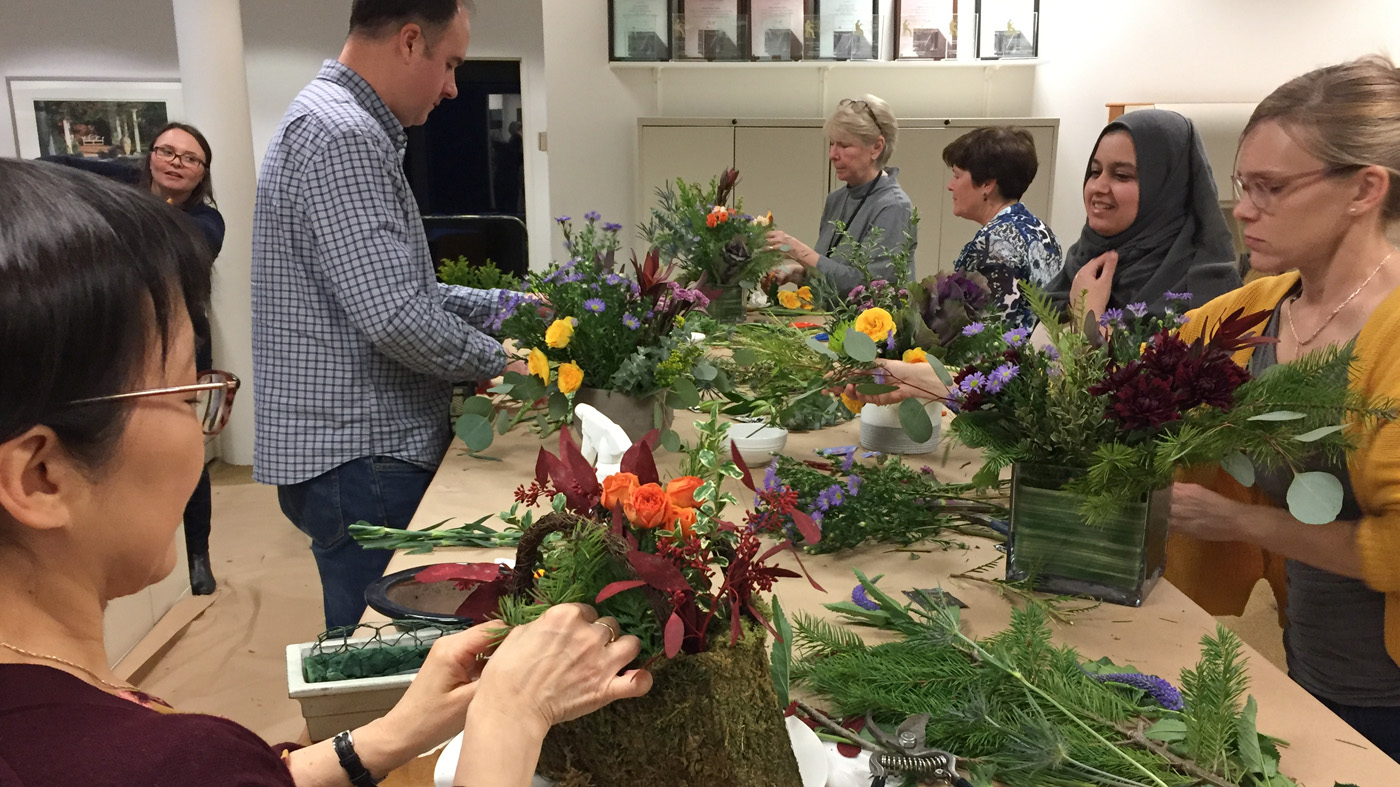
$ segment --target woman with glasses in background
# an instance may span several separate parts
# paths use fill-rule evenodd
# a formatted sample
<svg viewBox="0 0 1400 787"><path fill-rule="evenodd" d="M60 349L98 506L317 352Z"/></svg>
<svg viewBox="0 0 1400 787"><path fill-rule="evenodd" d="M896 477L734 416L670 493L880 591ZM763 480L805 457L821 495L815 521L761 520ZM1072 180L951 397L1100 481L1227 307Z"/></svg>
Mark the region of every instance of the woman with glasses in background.
<svg viewBox="0 0 1400 787"><path fill-rule="evenodd" d="M650 673L626 667L640 651L640 642L584 604L560 605L502 638L499 623L488 623L438 640L402 700L383 718L314 745L269 747L256 734L224 718L177 712L112 672L104 643L104 610L110 600L136 592L164 578L176 564L174 537L183 507L202 469L204 438L225 426L238 380L224 372L197 373L191 313L201 310L209 297L211 256L189 220L160 204L90 174L0 158L0 785L35 787L100 784L236 786L370 784L419 754L464 730L459 783L510 785L527 783L548 727L650 689Z"/></svg>
<svg viewBox="0 0 1400 787"><path fill-rule="evenodd" d="M801 283L813 269L826 276L843 296L856 286L866 283L863 274L850 264L853 245L871 241L879 246L868 267L873 280L893 278L892 254L909 239L911 254L917 243L916 227L912 224L913 204L897 182L898 168L886 166L894 151L899 124L886 102L870 94L860 99L844 99L826 122L823 130L829 143L828 156L837 178L846 184L826 197L815 246L810 246L781 230L771 231L767 237L769 248L781 252L786 259L769 277L777 283ZM843 222L847 235L838 235L834 222Z"/></svg>
<svg viewBox="0 0 1400 787"><path fill-rule="evenodd" d="M1386 58L1375 56L1313 71L1282 85L1258 105L1242 135L1234 178L1239 203L1234 210L1251 253L1251 266L1267 276L1201 307L1181 330L1186 341L1209 335L1222 319L1237 310L1270 315L1258 330L1277 341L1236 355L1256 377L1273 365L1354 342L1351 388L1362 395L1400 402L1400 254L1386 235L1400 218L1400 71ZM1321 526L1299 523L1285 505L1292 472L1258 469L1254 486L1245 489L1220 470L1196 474L1173 487L1167 578L1213 614L1240 614L1259 578L1271 581L1285 625L1284 640L1290 676L1392 758L1400 759L1400 552L1400 423L1352 424L1358 450L1345 461L1316 454L1299 461L1298 471L1325 471L1342 480L1343 506L1337 520Z"/></svg>
<svg viewBox="0 0 1400 787"><path fill-rule="evenodd" d="M41 160L85 170L135 186L180 209L193 221L211 250L211 260L220 254L225 234L225 223L213 198L210 169L212 154L208 141L199 130L188 124L171 122L158 132L148 152L138 159L97 159L80 156L46 156ZM211 594L216 587L209 556L212 504L210 479L206 470L190 499L184 516L185 536L192 593ZM207 315L201 311L192 315L197 339L197 364L200 371L213 367L210 327Z"/></svg>

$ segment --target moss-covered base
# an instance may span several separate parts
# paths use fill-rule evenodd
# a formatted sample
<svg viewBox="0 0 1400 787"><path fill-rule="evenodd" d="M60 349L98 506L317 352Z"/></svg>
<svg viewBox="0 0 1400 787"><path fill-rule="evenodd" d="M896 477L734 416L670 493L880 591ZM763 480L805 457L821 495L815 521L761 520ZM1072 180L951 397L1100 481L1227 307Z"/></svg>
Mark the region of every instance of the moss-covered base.
<svg viewBox="0 0 1400 787"><path fill-rule="evenodd" d="M707 652L653 664L654 686L647 696L634 700L622 700L578 720L554 727L544 743L538 771L565 787L716 787L801 787L801 779L772 686L763 629L747 628L741 642L731 649L726 635Z"/></svg>

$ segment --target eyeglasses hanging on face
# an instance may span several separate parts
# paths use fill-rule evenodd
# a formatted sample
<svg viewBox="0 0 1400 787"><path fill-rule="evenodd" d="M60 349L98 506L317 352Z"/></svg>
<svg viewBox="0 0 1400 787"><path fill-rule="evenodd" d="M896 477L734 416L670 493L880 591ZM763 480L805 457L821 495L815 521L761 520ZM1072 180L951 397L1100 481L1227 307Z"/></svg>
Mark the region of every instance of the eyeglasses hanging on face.
<svg viewBox="0 0 1400 787"><path fill-rule="evenodd" d="M177 161L190 168L199 168L204 166L205 162L197 156L191 153L182 153L169 146L159 145L151 149L152 154L171 164Z"/></svg>
<svg viewBox="0 0 1400 787"><path fill-rule="evenodd" d="M145 390L77 400L67 406L74 406L135 399L147 397L188 393L196 394L195 400L191 403L200 422L205 436L213 436L219 434L227 424L235 396L241 384L239 379L231 373L219 370L210 370L199 373L197 384Z"/></svg>
<svg viewBox="0 0 1400 787"><path fill-rule="evenodd" d="M1312 182L1356 171L1360 165L1340 165L1281 176L1263 176L1245 177L1235 173L1230 177L1236 202L1242 202L1246 197L1261 212L1270 214L1280 198Z"/></svg>

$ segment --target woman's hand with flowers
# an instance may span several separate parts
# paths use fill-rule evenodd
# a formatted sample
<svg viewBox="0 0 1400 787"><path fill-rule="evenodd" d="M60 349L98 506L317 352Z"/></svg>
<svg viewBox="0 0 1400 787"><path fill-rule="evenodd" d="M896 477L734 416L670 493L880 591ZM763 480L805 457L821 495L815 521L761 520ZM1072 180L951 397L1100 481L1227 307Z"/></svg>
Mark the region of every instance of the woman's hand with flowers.
<svg viewBox="0 0 1400 787"><path fill-rule="evenodd" d="M897 390L883 394L873 395L859 393L855 384L847 384L842 392L842 398L862 403L881 405L894 404L910 398L931 399L946 399L948 392L947 387L927 361L910 362L880 359L875 362L883 373L885 383L898 386Z"/></svg>
<svg viewBox="0 0 1400 787"><path fill-rule="evenodd" d="M780 252L786 259L799 264L806 268L815 267L820 257L814 249L796 238L781 230L770 230L766 236L767 250Z"/></svg>

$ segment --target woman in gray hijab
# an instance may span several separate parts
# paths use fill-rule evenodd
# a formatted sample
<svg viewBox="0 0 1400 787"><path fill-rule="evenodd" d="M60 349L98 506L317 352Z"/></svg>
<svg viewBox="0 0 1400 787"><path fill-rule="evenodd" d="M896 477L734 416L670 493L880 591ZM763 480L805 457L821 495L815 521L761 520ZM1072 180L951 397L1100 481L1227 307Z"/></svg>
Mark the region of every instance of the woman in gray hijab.
<svg viewBox="0 0 1400 787"><path fill-rule="evenodd" d="M1103 129L1086 172L1083 192L1087 219L1079 239L1068 251L1063 271L1046 287L1049 295L1061 310L1087 290L1084 307L1097 313L1144 304L1148 312L1164 314L1168 295L1189 293L1197 306L1242 285L1235 265L1233 243L1220 208L1214 179L1200 138L1190 120L1175 112L1152 109L1127 113Z"/></svg>

